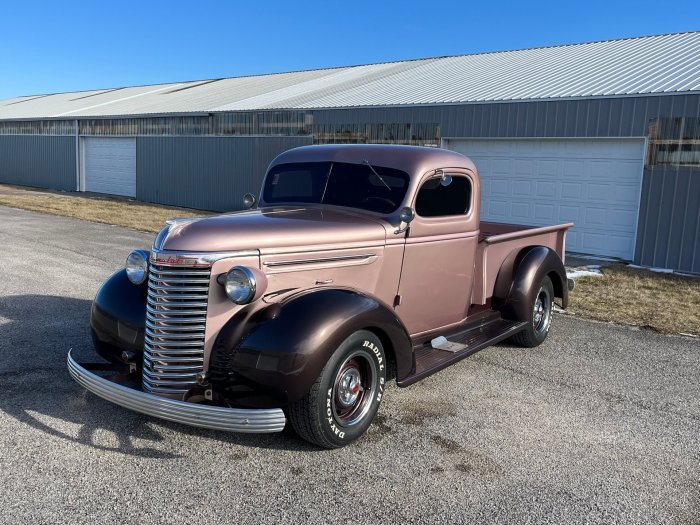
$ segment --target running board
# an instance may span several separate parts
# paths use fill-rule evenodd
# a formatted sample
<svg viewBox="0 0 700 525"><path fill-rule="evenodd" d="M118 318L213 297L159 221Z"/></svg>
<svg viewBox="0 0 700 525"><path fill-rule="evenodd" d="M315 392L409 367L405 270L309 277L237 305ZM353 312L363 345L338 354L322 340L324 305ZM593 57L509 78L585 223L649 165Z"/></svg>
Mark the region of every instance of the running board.
<svg viewBox="0 0 700 525"><path fill-rule="evenodd" d="M498 343L516 334L526 326L525 322L503 320L500 316L498 318L487 323L445 336L449 342L467 345L464 349L457 352L432 348L430 341L414 346L415 364L415 372L397 383L399 387L405 387L413 384L487 347Z"/></svg>

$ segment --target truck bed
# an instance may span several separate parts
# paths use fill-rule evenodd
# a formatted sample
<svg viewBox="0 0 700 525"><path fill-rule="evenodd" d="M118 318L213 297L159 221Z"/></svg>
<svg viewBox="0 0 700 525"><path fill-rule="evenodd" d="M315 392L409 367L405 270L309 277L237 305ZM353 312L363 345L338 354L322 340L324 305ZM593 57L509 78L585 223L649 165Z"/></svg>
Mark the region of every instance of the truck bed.
<svg viewBox="0 0 700 525"><path fill-rule="evenodd" d="M476 277L473 289L472 304L485 304L491 297L498 272L506 258L514 251L530 246L546 246L555 251L564 262L565 252L565 239L566 231L574 225L570 223L540 227L489 222L480 222L480 233L474 272Z"/></svg>

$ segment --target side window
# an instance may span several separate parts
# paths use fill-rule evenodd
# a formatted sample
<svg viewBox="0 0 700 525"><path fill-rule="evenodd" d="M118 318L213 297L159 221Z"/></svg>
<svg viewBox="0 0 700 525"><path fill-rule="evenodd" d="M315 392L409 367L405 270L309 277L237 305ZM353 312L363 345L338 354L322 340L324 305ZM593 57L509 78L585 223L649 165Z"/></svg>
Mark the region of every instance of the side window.
<svg viewBox="0 0 700 525"><path fill-rule="evenodd" d="M427 180L419 190L416 201L416 213L423 217L432 217L456 215L462 215L469 212L472 190L470 181L467 177L459 176L448 176L444 178L437 177Z"/></svg>

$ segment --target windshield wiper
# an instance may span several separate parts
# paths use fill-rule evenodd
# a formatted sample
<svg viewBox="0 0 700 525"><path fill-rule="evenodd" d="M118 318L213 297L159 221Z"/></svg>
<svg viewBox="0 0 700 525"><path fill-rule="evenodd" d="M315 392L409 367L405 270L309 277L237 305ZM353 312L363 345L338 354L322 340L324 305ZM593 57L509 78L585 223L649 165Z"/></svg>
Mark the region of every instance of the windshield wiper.
<svg viewBox="0 0 700 525"><path fill-rule="evenodd" d="M334 164L335 163L331 163L330 166L326 179L326 180L321 197L319 203L324 203L326 193L330 179Z"/></svg>
<svg viewBox="0 0 700 525"><path fill-rule="evenodd" d="M391 191L391 188L381 176L377 172L374 167L370 164L368 160L363 160L363 163L366 164L379 179L385 187Z"/></svg>

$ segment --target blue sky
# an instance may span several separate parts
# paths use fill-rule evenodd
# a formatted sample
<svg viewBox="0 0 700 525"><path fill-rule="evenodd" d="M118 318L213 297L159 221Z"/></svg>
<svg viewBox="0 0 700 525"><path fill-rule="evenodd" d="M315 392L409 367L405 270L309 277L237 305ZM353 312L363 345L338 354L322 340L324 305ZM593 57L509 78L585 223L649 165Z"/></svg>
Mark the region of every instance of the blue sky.
<svg viewBox="0 0 700 525"><path fill-rule="evenodd" d="M359 0L344 2L177 1L7 2L0 3L0 99L14 96L276 72L434 56L511 49L700 29L700 9L696 1L658 2L637 1L515 2L425 2L367 2Z"/></svg>

